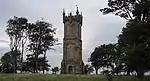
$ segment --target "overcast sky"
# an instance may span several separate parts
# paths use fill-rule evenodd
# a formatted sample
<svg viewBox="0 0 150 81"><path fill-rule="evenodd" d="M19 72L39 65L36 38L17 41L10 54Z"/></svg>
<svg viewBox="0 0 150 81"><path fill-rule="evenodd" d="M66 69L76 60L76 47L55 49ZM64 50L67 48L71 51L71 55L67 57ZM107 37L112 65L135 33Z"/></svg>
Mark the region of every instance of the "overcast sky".
<svg viewBox="0 0 150 81"><path fill-rule="evenodd" d="M125 23L125 20L111 14L109 15L104 15L101 13L99 11L100 8L103 8L107 6L107 0L0 0L0 47L0 56L2 56L5 52L9 50L8 43L9 39L6 33L5 34L6 25L6 21L14 16L19 16L29 18L27 19L31 22L35 22L37 20L41 20L39 19L44 18L44 20L49 22L53 24L53 27L57 28L56 35L57 38L59 38L59 42L63 43L62 42L63 36L63 30L62 13L63 7L65 10L67 15L70 12L75 13L76 11L76 6L77 4L81 13L82 11L83 17L82 35L83 45L83 60L86 64L89 56L96 46L98 46L102 44L114 43L117 41L117 37L121 31L122 27L124 27ZM62 58L62 46L58 46L60 47L56 47L56 51L50 51L47 53L48 59L50 62L52 66L60 66L60 65Z"/></svg>

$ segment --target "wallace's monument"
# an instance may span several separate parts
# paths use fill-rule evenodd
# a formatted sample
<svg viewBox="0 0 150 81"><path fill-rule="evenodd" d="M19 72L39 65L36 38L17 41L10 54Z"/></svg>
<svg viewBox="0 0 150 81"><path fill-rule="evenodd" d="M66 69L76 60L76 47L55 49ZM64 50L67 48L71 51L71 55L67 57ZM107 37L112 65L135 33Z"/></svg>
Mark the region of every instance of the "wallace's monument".
<svg viewBox="0 0 150 81"><path fill-rule="evenodd" d="M72 15L71 11L68 16L65 15L65 11L63 9L63 15L64 31L63 46L63 59L61 63L61 73L64 74L83 74L83 70L84 64L82 60L82 45L81 34L82 18L82 14L79 14L79 11L77 7L76 15Z"/></svg>

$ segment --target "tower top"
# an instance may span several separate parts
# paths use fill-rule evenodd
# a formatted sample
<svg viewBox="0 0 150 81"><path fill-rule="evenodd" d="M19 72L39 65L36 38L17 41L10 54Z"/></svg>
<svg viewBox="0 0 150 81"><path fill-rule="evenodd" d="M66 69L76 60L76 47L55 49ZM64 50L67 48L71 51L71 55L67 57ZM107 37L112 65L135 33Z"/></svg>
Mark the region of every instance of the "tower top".
<svg viewBox="0 0 150 81"><path fill-rule="evenodd" d="M77 10L76 8L76 14L75 15L71 14L73 13L71 12L67 15L66 16L65 9L63 9L63 23L64 23L68 21L71 23L72 21L76 21L80 23L82 26L82 19L83 15L82 17L82 11L80 15L79 10L77 4L76 6Z"/></svg>

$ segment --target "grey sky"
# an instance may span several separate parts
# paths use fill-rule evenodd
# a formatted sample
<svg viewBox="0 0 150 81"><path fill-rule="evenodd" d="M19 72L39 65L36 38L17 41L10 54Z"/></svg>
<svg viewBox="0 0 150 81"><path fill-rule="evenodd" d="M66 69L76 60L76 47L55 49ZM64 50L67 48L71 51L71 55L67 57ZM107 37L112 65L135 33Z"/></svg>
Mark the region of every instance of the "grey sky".
<svg viewBox="0 0 150 81"><path fill-rule="evenodd" d="M84 62L87 62L87 60L90 54L94 49L97 46L102 44L113 43L117 41L117 37L120 32L121 32L121 28L125 25L125 20L110 14L111 15L102 15L99 11L100 8L106 7L107 3L107 0L1 0L0 4L0 8L1 12L0 13L0 40L7 40L5 41L0 41L1 42L0 45L0 56L2 56L8 49L9 51L8 45L6 41L9 41L9 39L6 33L5 34L6 25L6 21L14 16L20 16L28 18L28 19L30 22L34 22L37 20L41 20L39 19L44 18L45 21L48 21L52 23L53 25L53 27L57 28L56 37L60 38L59 39L59 42L64 42L62 41L63 37L63 31L62 14L62 10L64 7L67 15L70 11L74 13L75 13L76 9L76 5L78 5L79 9L83 14L83 24L82 29L83 49L83 58ZM48 59L52 65L53 66L60 66L60 64L62 57L62 46L58 47L56 47L56 51L49 51L47 55L48 57Z"/></svg>

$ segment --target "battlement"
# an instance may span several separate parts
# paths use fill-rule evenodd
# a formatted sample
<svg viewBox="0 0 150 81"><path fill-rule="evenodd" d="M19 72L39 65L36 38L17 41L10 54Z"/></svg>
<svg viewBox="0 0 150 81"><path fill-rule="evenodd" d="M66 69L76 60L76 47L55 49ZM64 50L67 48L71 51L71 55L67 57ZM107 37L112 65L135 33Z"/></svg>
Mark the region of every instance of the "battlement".
<svg viewBox="0 0 150 81"><path fill-rule="evenodd" d="M63 12L63 22L65 25L66 22L70 22L71 23L73 21L79 22L81 25L82 27L82 14L83 13L79 14L78 7L75 15L72 15L71 11L68 16L67 14L66 16L65 11L64 9Z"/></svg>

